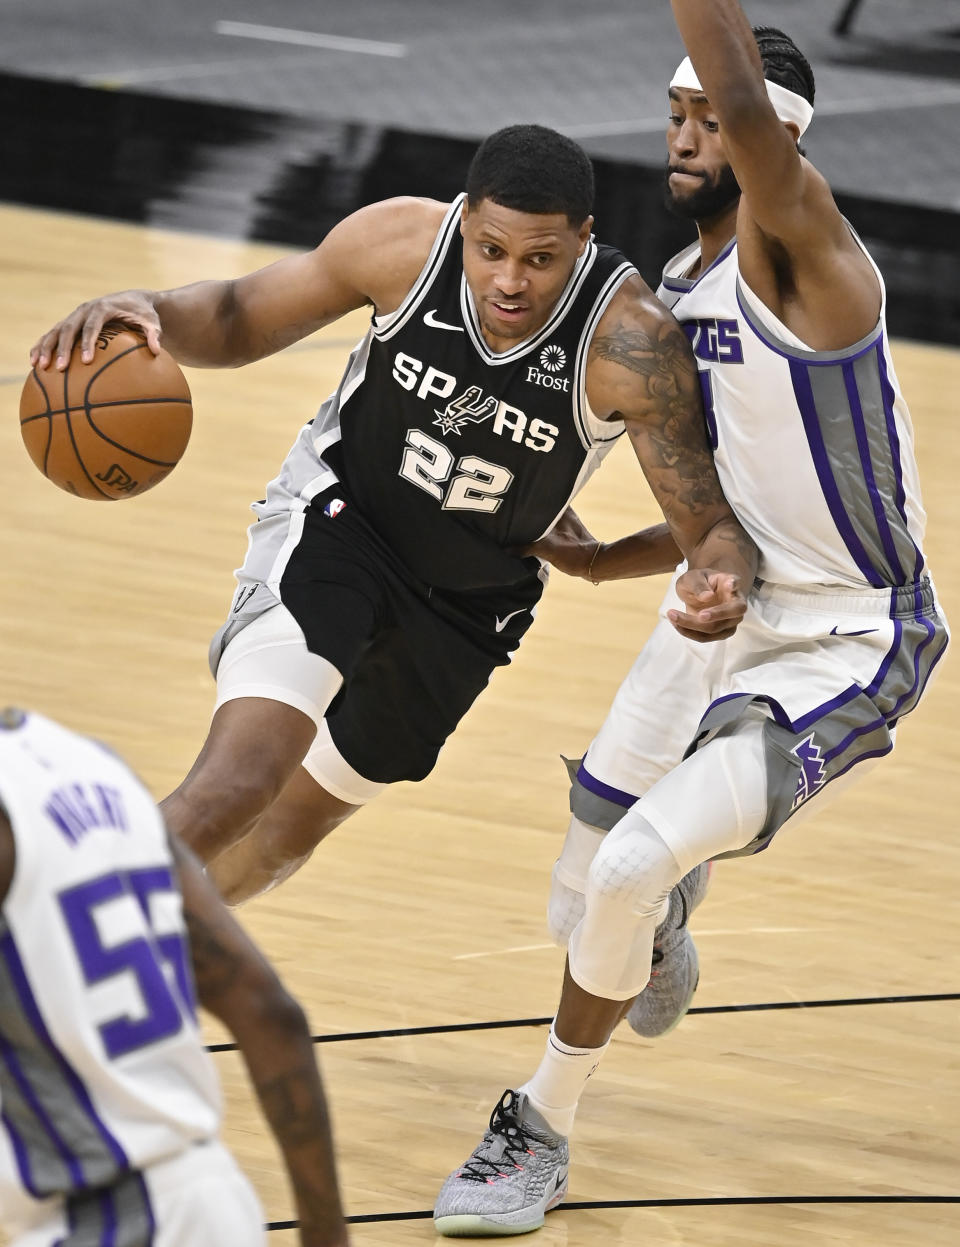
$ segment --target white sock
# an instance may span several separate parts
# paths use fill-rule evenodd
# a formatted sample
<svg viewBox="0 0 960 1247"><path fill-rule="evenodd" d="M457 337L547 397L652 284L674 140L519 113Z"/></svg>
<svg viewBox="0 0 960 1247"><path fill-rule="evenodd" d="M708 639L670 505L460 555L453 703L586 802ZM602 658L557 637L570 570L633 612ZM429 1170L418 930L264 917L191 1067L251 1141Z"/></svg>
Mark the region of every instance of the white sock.
<svg viewBox="0 0 960 1247"><path fill-rule="evenodd" d="M527 1094L532 1105L543 1116L554 1131L565 1136L570 1134L580 1098L588 1080L597 1068L609 1042L597 1048L572 1047L557 1039L554 1026L551 1025L543 1058L533 1077L517 1090Z"/></svg>

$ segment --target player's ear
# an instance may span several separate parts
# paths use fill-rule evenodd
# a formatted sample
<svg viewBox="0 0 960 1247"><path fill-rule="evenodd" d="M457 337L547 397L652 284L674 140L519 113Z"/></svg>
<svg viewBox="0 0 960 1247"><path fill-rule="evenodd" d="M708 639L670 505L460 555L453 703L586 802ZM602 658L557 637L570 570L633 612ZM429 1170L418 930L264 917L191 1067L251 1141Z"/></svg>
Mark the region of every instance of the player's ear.
<svg viewBox="0 0 960 1247"><path fill-rule="evenodd" d="M466 225L469 214L469 201L465 198L461 209L460 226L460 232L463 237Z"/></svg>
<svg viewBox="0 0 960 1247"><path fill-rule="evenodd" d="M591 236L594 222L594 217L591 215L585 219L578 232L578 255L582 254Z"/></svg>

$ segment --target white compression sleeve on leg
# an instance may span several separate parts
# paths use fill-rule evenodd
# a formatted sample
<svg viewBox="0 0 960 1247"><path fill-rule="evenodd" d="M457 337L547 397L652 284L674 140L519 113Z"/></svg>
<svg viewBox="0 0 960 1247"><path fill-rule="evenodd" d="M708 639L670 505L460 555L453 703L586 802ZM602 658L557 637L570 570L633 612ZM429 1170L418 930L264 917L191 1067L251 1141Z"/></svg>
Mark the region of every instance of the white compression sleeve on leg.
<svg viewBox="0 0 960 1247"><path fill-rule="evenodd" d="M584 823L572 815L560 857L554 865L547 913L548 927L552 938L559 946L566 946L571 933L583 916L588 873L591 863L605 836L605 832Z"/></svg>
<svg viewBox="0 0 960 1247"><path fill-rule="evenodd" d="M577 984L590 994L610 1000L629 1000L643 990L649 978L655 929L668 892L684 873L665 842L634 806L608 835L594 859L588 877L584 917L570 936L568 948L569 971Z"/></svg>
<svg viewBox="0 0 960 1247"><path fill-rule="evenodd" d="M654 934L664 899L672 888L691 868L723 852L742 847L756 836L766 821L767 804L763 722L750 718L719 734L654 785L609 833L594 857L589 873L584 917L571 934L568 949L570 972L579 986L591 994L611 1000L628 1000L642 991L649 978Z"/></svg>

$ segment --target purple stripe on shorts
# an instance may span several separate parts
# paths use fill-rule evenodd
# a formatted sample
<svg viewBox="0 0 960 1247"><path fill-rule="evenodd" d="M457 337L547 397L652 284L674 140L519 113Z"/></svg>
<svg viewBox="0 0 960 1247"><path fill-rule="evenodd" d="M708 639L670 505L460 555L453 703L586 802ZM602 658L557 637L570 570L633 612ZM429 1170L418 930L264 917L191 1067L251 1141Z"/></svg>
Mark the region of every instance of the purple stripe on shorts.
<svg viewBox="0 0 960 1247"><path fill-rule="evenodd" d="M903 625L901 620L895 618L892 621L894 629L894 639L873 680L864 690L867 696L871 698L876 694L882 685L900 649L902 643Z"/></svg>
<svg viewBox="0 0 960 1247"><path fill-rule="evenodd" d="M142 1173L137 1172L137 1178L143 1202L143 1209L147 1221L148 1235L146 1247L152 1247L156 1234L157 1225L147 1185Z"/></svg>
<svg viewBox="0 0 960 1247"><path fill-rule="evenodd" d="M73 1091L77 1101L88 1116L119 1167L123 1169L129 1169L129 1163L123 1148L97 1114L89 1094L79 1075L56 1046L47 1028L32 991L12 933L8 930L0 938L0 953L6 963L13 984L17 992L24 1015L32 1027L37 1037L57 1064L66 1081Z"/></svg>
<svg viewBox="0 0 960 1247"><path fill-rule="evenodd" d="M835 782L839 778L850 770L859 763L872 758L885 756L891 752L893 748L892 740L887 746L874 750L859 754L844 767L831 777L831 782Z"/></svg>
<svg viewBox="0 0 960 1247"><path fill-rule="evenodd" d="M639 798L635 795L628 793L606 784L601 781L587 771L582 761L576 776L577 780L585 789L606 800L627 808L632 807Z"/></svg>
<svg viewBox="0 0 960 1247"><path fill-rule="evenodd" d="M99 1196L99 1203L103 1220L103 1230L100 1242L100 1247L114 1247L117 1235L117 1222L115 1206L109 1189L104 1189Z"/></svg>
<svg viewBox="0 0 960 1247"><path fill-rule="evenodd" d="M828 508L840 535L862 574L870 585L877 588L885 587L887 581L872 564L844 508L823 439L810 380L808 367L801 362L791 359L789 363L794 392L800 411L815 468Z"/></svg>

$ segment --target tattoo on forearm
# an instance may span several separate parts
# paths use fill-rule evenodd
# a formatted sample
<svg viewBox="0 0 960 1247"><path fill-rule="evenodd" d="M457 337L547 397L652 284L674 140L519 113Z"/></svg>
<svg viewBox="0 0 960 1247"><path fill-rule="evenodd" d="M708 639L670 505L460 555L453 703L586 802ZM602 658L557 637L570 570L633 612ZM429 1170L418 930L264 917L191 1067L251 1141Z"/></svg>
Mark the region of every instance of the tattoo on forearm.
<svg viewBox="0 0 960 1247"><path fill-rule="evenodd" d="M693 512L716 505L722 498L703 420L696 366L685 335L676 324L662 324L653 335L634 326L619 326L612 332L594 338L591 349L598 358L618 364L644 380L645 388L640 403L624 404L642 419L644 440L655 453L656 461L647 465L655 474L660 467L675 480L660 481L663 488L673 494L676 505ZM669 519L669 498L663 508Z"/></svg>
<svg viewBox="0 0 960 1247"><path fill-rule="evenodd" d="M257 1084L257 1091L266 1116L276 1130L279 1139L290 1146L316 1140L317 1122L323 1120L325 1115L316 1068L312 1061L299 1067L288 1070L266 1081Z"/></svg>
<svg viewBox="0 0 960 1247"><path fill-rule="evenodd" d="M215 930L195 912L185 913L197 991L201 1003L213 999L233 984L239 965L237 956L220 941Z"/></svg>

